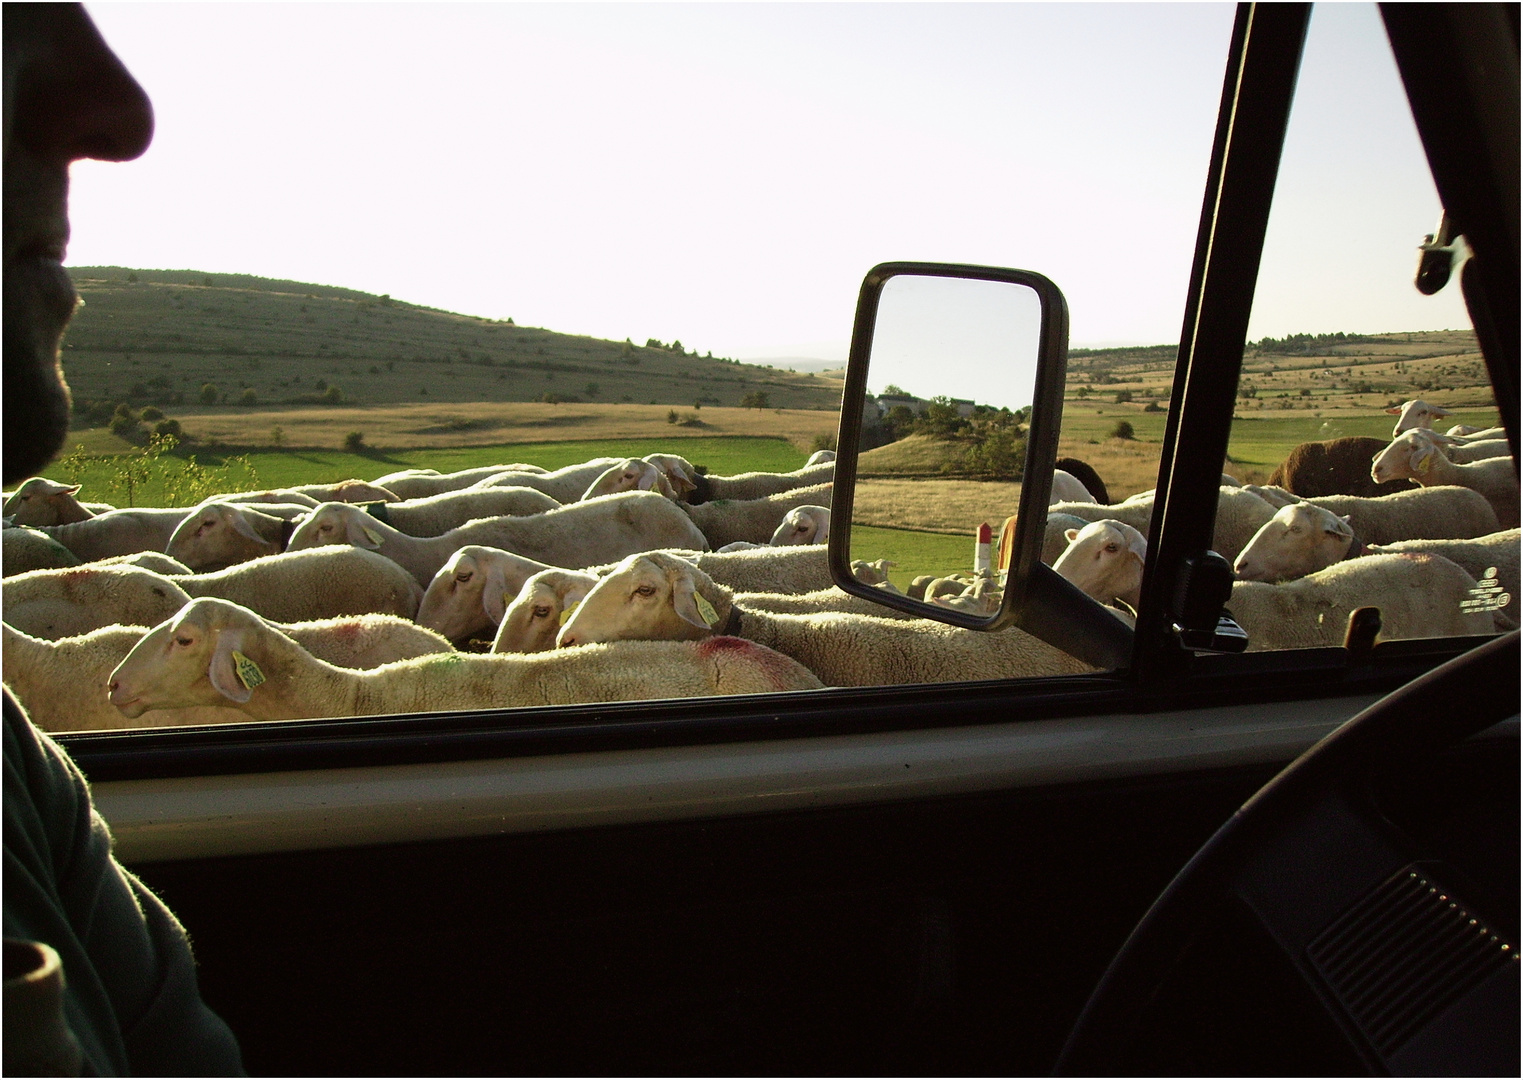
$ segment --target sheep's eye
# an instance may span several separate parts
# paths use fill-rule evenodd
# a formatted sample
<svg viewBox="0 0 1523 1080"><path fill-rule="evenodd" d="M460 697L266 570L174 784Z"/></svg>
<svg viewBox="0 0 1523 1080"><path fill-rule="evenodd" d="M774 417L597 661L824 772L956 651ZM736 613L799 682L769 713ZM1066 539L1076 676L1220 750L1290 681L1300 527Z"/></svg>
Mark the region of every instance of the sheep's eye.
<svg viewBox="0 0 1523 1080"><path fill-rule="evenodd" d="M175 643L183 647L188 647L193 643L193 639L188 637L180 636L176 636Z"/></svg>
<svg viewBox="0 0 1523 1080"><path fill-rule="evenodd" d="M456 580L460 582L466 582L470 581L474 573L470 571L456 573Z"/></svg>
<svg viewBox="0 0 1523 1080"><path fill-rule="evenodd" d="M545 606L537 606L533 608L533 618L547 618L551 613L551 607L547 605Z"/></svg>
<svg viewBox="0 0 1523 1080"><path fill-rule="evenodd" d="M1291 525L1290 528L1290 532L1297 534L1299 534L1304 531L1301 526L1297 525Z"/></svg>
<svg viewBox="0 0 1523 1080"><path fill-rule="evenodd" d="M653 596L656 591L655 586L647 584L637 587L634 591L635 595L646 597Z"/></svg>
<svg viewBox="0 0 1523 1080"><path fill-rule="evenodd" d="M1113 542L1106 545L1105 550L1109 553L1115 553L1119 551L1119 545Z"/></svg>
<svg viewBox="0 0 1523 1080"><path fill-rule="evenodd" d="M331 524L326 523L319 526L318 531L322 533L331 532L333 527Z"/></svg>

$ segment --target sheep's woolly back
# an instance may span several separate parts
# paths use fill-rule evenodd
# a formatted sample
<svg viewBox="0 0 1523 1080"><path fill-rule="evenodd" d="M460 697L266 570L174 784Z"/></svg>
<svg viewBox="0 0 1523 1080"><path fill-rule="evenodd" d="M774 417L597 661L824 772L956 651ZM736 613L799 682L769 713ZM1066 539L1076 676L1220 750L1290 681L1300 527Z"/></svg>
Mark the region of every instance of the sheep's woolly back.
<svg viewBox="0 0 1523 1080"><path fill-rule="evenodd" d="M85 561L144 551L165 551L169 540L176 528L190 511L183 508L137 508L107 511L85 521L45 527L41 530Z"/></svg>
<svg viewBox="0 0 1523 1080"><path fill-rule="evenodd" d="M449 474L441 474L433 470L410 469L388 474L375 480L374 484L391 492L403 500L424 498L481 484L508 473L528 473L542 476L545 471L535 466L518 463L508 463L503 465L472 468ZM356 501L352 499L335 499L334 501Z"/></svg>
<svg viewBox="0 0 1523 1080"><path fill-rule="evenodd" d="M445 492L435 496L391 503L370 512L408 535L419 537L439 536L474 519L502 516L529 516L558 508L561 504L550 496L530 487L494 487Z"/></svg>
<svg viewBox="0 0 1523 1080"><path fill-rule="evenodd" d="M800 506L813 505L829 507L831 499L832 484L820 484L810 487L799 487L766 497L748 500L716 499L699 505L683 506L706 538L710 547L716 549L735 542L769 543L788 512Z"/></svg>
<svg viewBox="0 0 1523 1080"><path fill-rule="evenodd" d="M760 499L798 488L831 483L834 478L834 461L801 468L791 473L750 473L727 476L698 475L696 490L690 493L687 500L690 504L697 505L719 499L742 501ZM828 500L812 500L828 505Z"/></svg>
<svg viewBox="0 0 1523 1080"><path fill-rule="evenodd" d="M1523 577L1520 573L1520 530L1515 528L1470 540L1411 540L1367 548L1368 554L1424 554L1441 556L1457 564L1480 583L1485 579L1496 578L1509 600L1499 611L1513 622L1518 622L1520 588L1523 588Z"/></svg>
<svg viewBox="0 0 1523 1080"><path fill-rule="evenodd" d="M916 620L914 616L848 593L833 587L796 595L758 592L734 594L734 601L746 609L781 614L814 614L837 612L900 620Z"/></svg>
<svg viewBox="0 0 1523 1080"><path fill-rule="evenodd" d="M1480 494L1465 487L1435 486L1404 491L1376 498L1337 495L1313 498L1306 501L1348 518L1355 534L1366 544L1386 544L1408 539L1469 539L1498 531L1497 515L1489 502Z"/></svg>
<svg viewBox="0 0 1523 1080"><path fill-rule="evenodd" d="M417 657L455 651L449 641L440 634L393 615L368 614L302 622L278 627L315 657L339 667L366 670Z"/></svg>
<svg viewBox="0 0 1523 1080"><path fill-rule="evenodd" d="M760 592L790 595L815 592L833 587L827 559L827 550L822 546L804 546L792 548L764 548L726 553L704 553L696 556L696 565L717 583L738 592Z"/></svg>
<svg viewBox="0 0 1523 1080"><path fill-rule="evenodd" d="M35 571L6 579L0 587L5 622L26 634L47 640L80 635L111 625L154 625L168 618L190 600L190 595L175 580L142 568L130 566L86 566L68 569Z"/></svg>
<svg viewBox="0 0 1523 1080"><path fill-rule="evenodd" d="M247 607L273 622L290 622L374 613L394 615L410 620L416 613L424 591L407 571L391 560L363 549L346 546L327 546L308 550L276 554L250 560L219 571L179 579L189 595L217 597Z"/></svg>
<svg viewBox="0 0 1523 1080"><path fill-rule="evenodd" d="M32 528L5 528L0 534L0 570L0 576L8 578L34 570L62 568L80 565L81 561L74 553L46 534Z"/></svg>
<svg viewBox="0 0 1523 1080"><path fill-rule="evenodd" d="M1280 487L1302 498L1335 495L1378 497L1409 489L1413 486L1405 480L1378 483L1369 475L1372 459L1386 446L1382 440L1370 437L1344 437L1331 440L1305 442L1293 447L1284 460L1271 474L1269 485Z"/></svg>
<svg viewBox="0 0 1523 1080"><path fill-rule="evenodd" d="M1236 582L1228 608L1249 635L1249 651L1342 646L1350 613L1361 607L1380 607L1382 620L1381 640L1492 634L1497 627L1491 612L1467 609L1465 602L1477 599L1476 580L1452 561L1433 555L1375 555L1342 562L1300 579L1282 584Z"/></svg>
<svg viewBox="0 0 1523 1080"><path fill-rule="evenodd" d="M169 576L180 576L189 575L194 572L182 563L161 552L140 552L128 555L116 556L94 561L91 565L98 566L107 566L120 565L135 566Z"/></svg>
<svg viewBox="0 0 1523 1080"><path fill-rule="evenodd" d="M625 459L604 457L550 472L506 471L478 480L475 486L481 488L507 486L528 487L539 491L563 504L575 502L601 474Z"/></svg>

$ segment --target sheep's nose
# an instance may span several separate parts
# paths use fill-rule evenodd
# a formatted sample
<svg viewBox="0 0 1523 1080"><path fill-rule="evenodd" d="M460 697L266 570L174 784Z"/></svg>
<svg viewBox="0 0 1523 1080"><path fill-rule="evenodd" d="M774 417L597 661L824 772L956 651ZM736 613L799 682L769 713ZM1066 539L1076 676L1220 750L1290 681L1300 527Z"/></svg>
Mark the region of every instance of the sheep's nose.
<svg viewBox="0 0 1523 1080"><path fill-rule="evenodd" d="M571 647L578 644L575 635L562 633L556 642L559 647Z"/></svg>

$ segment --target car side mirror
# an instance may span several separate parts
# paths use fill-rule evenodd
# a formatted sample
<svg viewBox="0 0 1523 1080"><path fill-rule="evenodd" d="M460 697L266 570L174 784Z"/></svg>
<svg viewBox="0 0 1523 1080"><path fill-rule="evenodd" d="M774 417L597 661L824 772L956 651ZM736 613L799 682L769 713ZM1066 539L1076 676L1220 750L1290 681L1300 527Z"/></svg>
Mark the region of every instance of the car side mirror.
<svg viewBox="0 0 1523 1080"><path fill-rule="evenodd" d="M865 277L859 297L841 412L829 544L832 578L841 589L886 606L971 629L997 631L1013 623L1098 666L1122 667L1130 657L1131 628L1054 573L1041 560L1060 424L1067 355L1068 312L1061 290L1040 273L1002 268L898 262L877 265ZM1052 615L1078 624L1043 627Z"/></svg>

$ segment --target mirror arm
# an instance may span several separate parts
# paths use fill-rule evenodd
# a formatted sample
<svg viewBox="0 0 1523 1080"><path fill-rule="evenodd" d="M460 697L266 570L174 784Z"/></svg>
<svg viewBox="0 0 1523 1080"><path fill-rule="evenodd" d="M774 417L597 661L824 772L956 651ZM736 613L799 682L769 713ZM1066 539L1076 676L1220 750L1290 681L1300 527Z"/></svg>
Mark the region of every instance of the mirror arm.
<svg viewBox="0 0 1523 1080"><path fill-rule="evenodd" d="M1045 564L1037 563L1029 580L1024 606L1015 618L1016 626L1048 644L1103 670L1114 670L1130 666L1133 645L1133 630L1090 597Z"/></svg>

